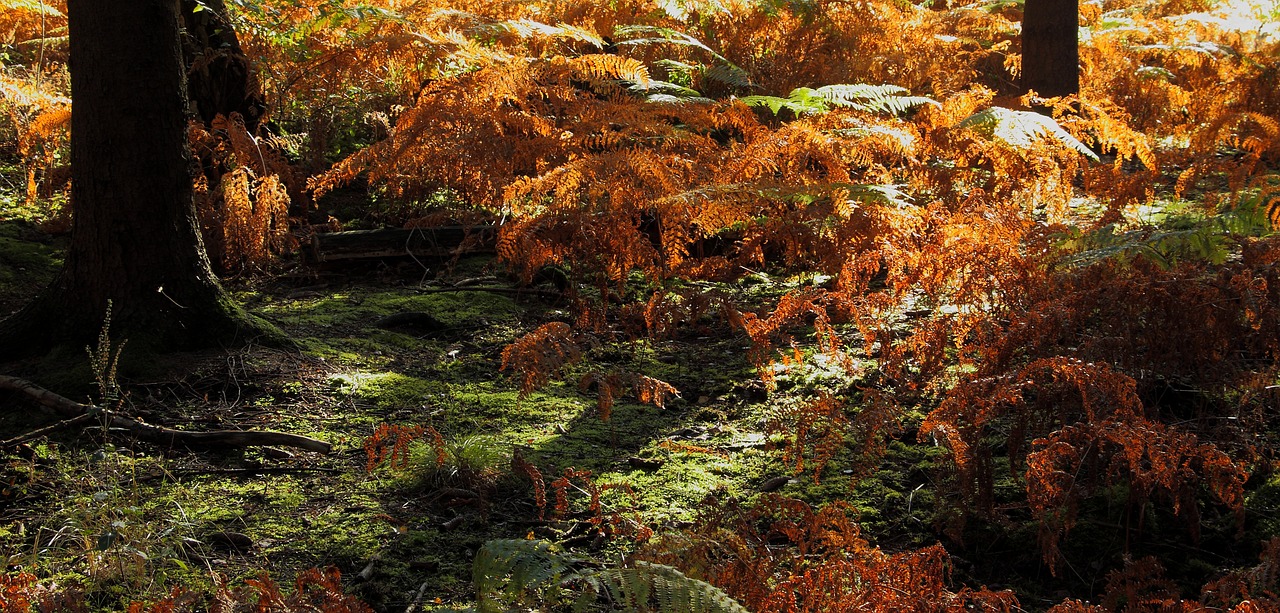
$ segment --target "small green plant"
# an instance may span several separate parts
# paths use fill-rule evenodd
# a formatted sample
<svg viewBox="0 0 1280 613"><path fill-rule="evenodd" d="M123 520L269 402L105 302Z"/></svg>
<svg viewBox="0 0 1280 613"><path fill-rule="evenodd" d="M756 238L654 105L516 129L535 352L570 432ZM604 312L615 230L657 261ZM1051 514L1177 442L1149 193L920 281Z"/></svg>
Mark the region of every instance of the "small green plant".
<svg viewBox="0 0 1280 613"><path fill-rule="evenodd" d="M491 437L482 435L468 435L451 440L444 440L443 455L433 446L416 449L410 460L411 467L420 467L425 483L436 486L461 487L484 490L490 489L510 461L510 455L500 442Z"/></svg>
<svg viewBox="0 0 1280 613"><path fill-rule="evenodd" d="M96 348L85 347L90 359L90 364L98 389L101 405L105 407L117 408L123 401L120 388L117 379L119 361L127 340L121 342L113 348L109 333L111 323L113 306L112 301L108 300L103 323L98 335Z"/></svg>

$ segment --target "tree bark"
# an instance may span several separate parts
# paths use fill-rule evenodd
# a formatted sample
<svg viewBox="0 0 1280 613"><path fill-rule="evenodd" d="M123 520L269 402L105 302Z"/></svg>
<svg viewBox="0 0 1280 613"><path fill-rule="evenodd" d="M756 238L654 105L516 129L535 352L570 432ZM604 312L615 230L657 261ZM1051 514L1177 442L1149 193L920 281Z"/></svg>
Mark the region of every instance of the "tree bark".
<svg viewBox="0 0 1280 613"><path fill-rule="evenodd" d="M210 127L214 118L220 114L229 118L234 112L242 116L247 131L254 135L266 108L252 64L242 50L236 33L229 20L224 0L182 0L181 7L185 34L182 39L183 56L187 67L188 96L205 125Z"/></svg>
<svg viewBox="0 0 1280 613"><path fill-rule="evenodd" d="M0 323L0 360L35 355L58 345L85 346L96 336L110 300L114 307L115 337L129 339L132 350L169 351L242 344L265 335L278 342L284 339L268 325L247 315L229 300L210 268L196 221L186 129L185 67L179 41L179 0L130 0L126 2L68 1L72 97L71 148L73 223L71 241L63 269L51 286L19 313Z"/></svg>
<svg viewBox="0 0 1280 613"><path fill-rule="evenodd" d="M1042 97L1052 97L1076 94L1079 90L1078 4L1078 0L1027 0L1022 23L1022 86L1024 90L1034 90Z"/></svg>

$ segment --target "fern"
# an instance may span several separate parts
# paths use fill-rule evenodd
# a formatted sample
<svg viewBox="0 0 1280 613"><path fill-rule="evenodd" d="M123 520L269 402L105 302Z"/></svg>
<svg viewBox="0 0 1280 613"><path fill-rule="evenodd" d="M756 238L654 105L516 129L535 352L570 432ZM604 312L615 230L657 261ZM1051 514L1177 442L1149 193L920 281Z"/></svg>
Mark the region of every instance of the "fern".
<svg viewBox="0 0 1280 613"><path fill-rule="evenodd" d="M1140 257L1168 271L1182 261L1196 261L1219 265L1227 261L1242 238L1267 236L1274 232L1273 216L1278 212L1276 203L1268 199L1265 191L1242 196L1234 207L1207 218L1199 218L1183 215L1169 218L1156 228L1142 228L1125 231L1115 224L1104 225L1088 233L1074 232L1061 236L1057 247L1065 253L1062 262L1068 266L1083 266L1111 258L1124 264Z"/></svg>
<svg viewBox="0 0 1280 613"><path fill-rule="evenodd" d="M678 84L665 81L649 80L646 86L638 83L628 88L632 93L641 94L646 102L657 103L682 104L688 103L703 104L710 104L716 101L703 96L696 90Z"/></svg>
<svg viewBox="0 0 1280 613"><path fill-rule="evenodd" d="M0 0L0 10L22 10L29 11L55 17L61 17L64 15L48 2L37 0Z"/></svg>
<svg viewBox="0 0 1280 613"><path fill-rule="evenodd" d="M969 116L958 124L957 128L969 128L987 137L999 140L1018 148L1029 148L1036 140L1046 137L1052 138L1096 161L1100 159L1093 151L1067 132L1052 118L1031 111L1017 111L1000 107L991 107Z"/></svg>
<svg viewBox="0 0 1280 613"><path fill-rule="evenodd" d="M746 609L713 585L687 576L671 566L639 561L630 566L607 568L593 568L580 559L561 551L553 543L531 540L493 540L485 543L477 554L473 568L473 578L478 594L478 610L483 613L506 611L521 603L528 603L536 596L538 602L553 604L566 597L573 596L573 611L587 611L599 597L609 598L613 610L682 613L748 613Z"/></svg>
<svg viewBox="0 0 1280 613"><path fill-rule="evenodd" d="M657 44L670 44L696 48L706 52L723 65L737 68L731 61L696 38L686 33L674 29L655 26L641 25L623 25L615 28L614 33L615 38L621 39L615 43L620 46L637 46ZM638 34L640 38L624 38Z"/></svg>
<svg viewBox="0 0 1280 613"><path fill-rule="evenodd" d="M673 567L638 560L634 566L597 571L593 575L599 584L603 585L614 602L629 611L647 611L681 613L747 613L746 609L722 591L709 583L688 577Z"/></svg>
<svg viewBox="0 0 1280 613"><path fill-rule="evenodd" d="M487 541L477 553L473 566L473 581L476 587L478 609L483 613L507 611L507 603L521 602L535 593L543 592L543 598L555 598L560 588L561 577L575 560L572 556L559 551L553 544L545 541L503 539Z"/></svg>
<svg viewBox="0 0 1280 613"><path fill-rule="evenodd" d="M755 86L747 72L741 68L730 64L719 64L709 67L667 58L655 62L656 65L666 70L671 77L692 84L696 76L704 85L710 82L716 82L735 89L747 89Z"/></svg>
<svg viewBox="0 0 1280 613"><path fill-rule="evenodd" d="M815 89L804 87L793 89L786 98L762 95L743 97L742 101L750 106L769 108L775 115L785 108L798 116L826 113L833 107L847 107L865 111L896 115L915 107L928 104L937 105L936 101L926 97L901 95L909 92L905 88L889 85L852 84L848 85L829 85Z"/></svg>
<svg viewBox="0 0 1280 613"><path fill-rule="evenodd" d="M518 19L501 22L494 25L494 29L514 34L522 38L544 37L549 38L574 40L588 43L600 50L604 48L604 42L600 36L586 29L567 24L550 25L528 19Z"/></svg>
<svg viewBox="0 0 1280 613"><path fill-rule="evenodd" d="M712 14L719 13L725 13L729 11L728 7L719 0L659 0L655 3L669 16L680 21L685 21L694 13Z"/></svg>
<svg viewBox="0 0 1280 613"><path fill-rule="evenodd" d="M732 87L741 88L747 88L755 86L748 73L743 69L728 63L724 63L702 71L701 75L704 80L723 83Z"/></svg>

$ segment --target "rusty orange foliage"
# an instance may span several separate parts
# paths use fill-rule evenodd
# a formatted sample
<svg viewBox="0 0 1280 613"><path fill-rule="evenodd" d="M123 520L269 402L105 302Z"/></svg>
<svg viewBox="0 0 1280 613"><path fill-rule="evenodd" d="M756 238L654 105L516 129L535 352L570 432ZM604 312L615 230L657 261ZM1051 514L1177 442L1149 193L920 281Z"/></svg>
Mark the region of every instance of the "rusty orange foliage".
<svg viewBox="0 0 1280 613"><path fill-rule="evenodd" d="M385 461L389 465L394 469L402 469L408 466L410 443L428 432L432 438L432 445L438 465L443 465L447 459L443 438L435 428L418 425L412 426L385 423L379 425L370 436L364 440L363 445L367 458L366 471L371 472Z"/></svg>

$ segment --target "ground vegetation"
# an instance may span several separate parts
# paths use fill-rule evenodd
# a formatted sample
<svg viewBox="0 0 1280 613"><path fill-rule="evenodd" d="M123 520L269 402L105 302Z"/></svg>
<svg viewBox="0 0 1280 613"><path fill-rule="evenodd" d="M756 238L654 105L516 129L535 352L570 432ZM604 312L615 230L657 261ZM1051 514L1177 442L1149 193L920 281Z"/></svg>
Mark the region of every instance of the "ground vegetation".
<svg viewBox="0 0 1280 613"><path fill-rule="evenodd" d="M613 3L300 0L230 0L182 4L230 28L257 87L235 98L255 114L189 114L192 190L205 245L239 305L287 333L297 346L172 355L137 375L118 346L134 342L106 320L68 401L82 417L42 422L25 394L5 399L0 540L3 610L503 610L848 611L856 610L1267 611L1280 609L1280 478L1275 471L1280 380L1280 101L1276 7L1244 2L1113 0L1078 3L1078 91L1034 91L1022 3L641 0ZM63 4L0 0L3 207L0 216L0 305L15 309L67 256L60 235L78 215L64 169L70 104ZM281 431L316 442L314 449L144 440L112 424L145 423L163 429ZM217 49L187 58L189 76L208 69ZM46 375L30 362L9 362L4 373Z"/></svg>

